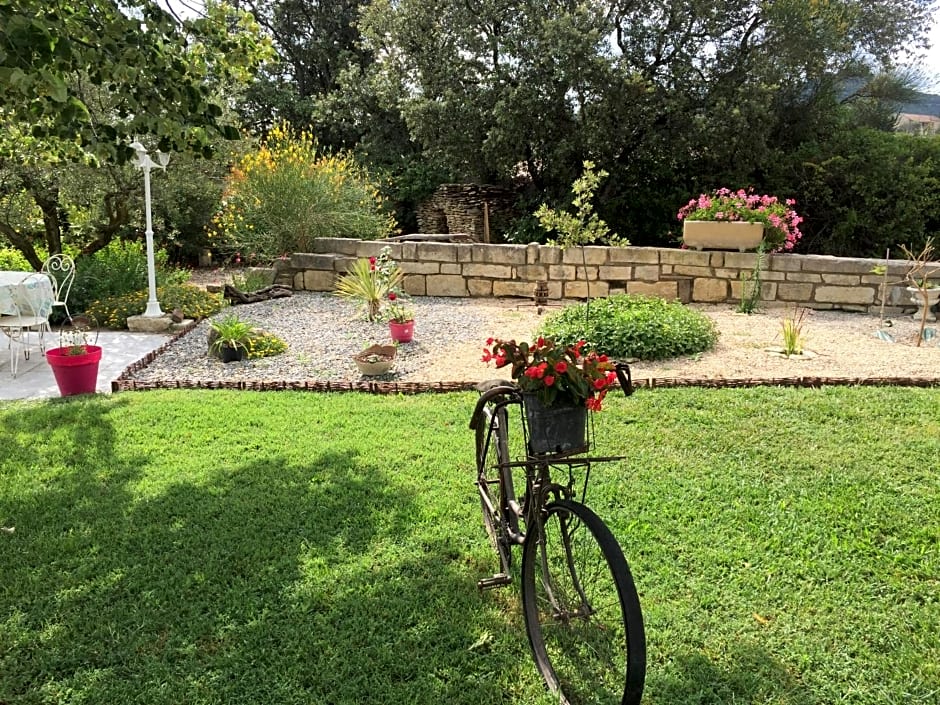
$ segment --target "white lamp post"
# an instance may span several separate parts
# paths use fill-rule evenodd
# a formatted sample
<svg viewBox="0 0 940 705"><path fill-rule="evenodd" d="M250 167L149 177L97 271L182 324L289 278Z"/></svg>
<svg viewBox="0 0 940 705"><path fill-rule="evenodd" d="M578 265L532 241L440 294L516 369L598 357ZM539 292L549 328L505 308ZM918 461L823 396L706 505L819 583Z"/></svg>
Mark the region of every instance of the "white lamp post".
<svg viewBox="0 0 940 705"><path fill-rule="evenodd" d="M136 151L136 160L135 165L143 170L144 176L145 205L146 217L146 237L149 291L149 297L143 317L162 317L163 313L157 299L151 209L150 171L153 167L165 170L169 160L169 155L160 151L156 152L156 163L152 160L147 151L138 140L129 145Z"/></svg>

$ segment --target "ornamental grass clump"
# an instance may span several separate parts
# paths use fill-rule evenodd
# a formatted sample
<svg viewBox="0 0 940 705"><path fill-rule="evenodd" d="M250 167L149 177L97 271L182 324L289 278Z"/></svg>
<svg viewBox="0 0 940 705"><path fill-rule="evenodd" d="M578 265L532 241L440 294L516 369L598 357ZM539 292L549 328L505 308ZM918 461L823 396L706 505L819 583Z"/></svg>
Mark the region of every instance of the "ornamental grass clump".
<svg viewBox="0 0 940 705"><path fill-rule="evenodd" d="M535 343L508 341L491 338L487 340L482 359L485 362L493 362L497 368L511 365L511 375L522 392L537 393L544 406L561 405L586 406L589 410L600 411L602 402L610 387L618 382L614 365L605 355L594 352L582 353L586 342L581 340L570 346L560 345L550 338L539 337Z"/></svg>
<svg viewBox="0 0 940 705"><path fill-rule="evenodd" d="M721 188L708 194L702 194L696 199L690 200L677 214L678 220L702 221L743 222L762 223L764 227L763 246L766 251L790 251L803 235L797 226L804 220L790 207L796 204L792 198L782 202L775 196L757 194L750 190L741 189L734 191L727 188Z"/></svg>
<svg viewBox="0 0 940 705"><path fill-rule="evenodd" d="M387 301L393 305L400 293L399 287L403 279L403 273L399 266L391 257L390 248L387 246L382 248L379 255L357 260L349 267L346 274L339 278L335 291L336 296L358 302L365 317L371 322L379 319L383 305Z"/></svg>

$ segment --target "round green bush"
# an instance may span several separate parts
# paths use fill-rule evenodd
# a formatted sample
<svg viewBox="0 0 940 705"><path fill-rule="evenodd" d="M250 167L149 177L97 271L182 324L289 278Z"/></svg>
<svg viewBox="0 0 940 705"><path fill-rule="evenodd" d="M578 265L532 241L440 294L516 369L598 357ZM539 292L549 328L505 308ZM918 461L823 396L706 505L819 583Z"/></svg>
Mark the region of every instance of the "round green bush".
<svg viewBox="0 0 940 705"><path fill-rule="evenodd" d="M592 349L618 359L660 360L707 351L715 346L718 336L717 328L710 318L677 302L668 302L660 298L626 294L593 300L588 304L570 306L548 317L540 327L539 334L569 346L581 339L587 341L586 349Z"/></svg>

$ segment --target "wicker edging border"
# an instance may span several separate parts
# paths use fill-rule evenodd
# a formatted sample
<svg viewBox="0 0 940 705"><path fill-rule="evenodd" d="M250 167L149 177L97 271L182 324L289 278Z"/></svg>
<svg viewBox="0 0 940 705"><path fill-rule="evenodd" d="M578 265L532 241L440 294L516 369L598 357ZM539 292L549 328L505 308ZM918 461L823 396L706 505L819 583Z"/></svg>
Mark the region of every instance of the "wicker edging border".
<svg viewBox="0 0 940 705"><path fill-rule="evenodd" d="M169 346L196 327L194 323L178 331L162 345L125 369L111 385L112 392L163 389L222 389L260 391L361 392L375 394L412 394L438 392L472 391L479 382L469 381L409 382L337 382L311 380L257 381L225 381L181 380L150 382L140 382L130 378L132 374L146 367ZM740 388L770 386L815 388L826 386L881 386L940 387L940 377L902 377L792 377L770 378L633 378L634 386L639 389L661 389L681 387L720 388Z"/></svg>

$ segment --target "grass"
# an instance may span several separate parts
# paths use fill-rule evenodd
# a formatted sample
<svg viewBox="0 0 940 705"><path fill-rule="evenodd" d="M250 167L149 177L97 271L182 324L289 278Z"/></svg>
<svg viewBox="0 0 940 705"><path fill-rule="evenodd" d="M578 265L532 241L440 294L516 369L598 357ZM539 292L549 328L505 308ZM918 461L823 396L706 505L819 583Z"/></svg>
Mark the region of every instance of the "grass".
<svg viewBox="0 0 940 705"><path fill-rule="evenodd" d="M496 566L482 528L472 482L471 394L390 397L208 391L163 391L0 405L0 523L16 532L0 532L0 703L548 703L529 655L514 588L479 595L474 582ZM935 703L940 691L940 421L940 390L876 388L807 390L766 388L747 390L662 390L613 399L597 418L598 449L631 459L594 470L589 500L621 540L641 593L650 648L646 703L774 703L784 705Z"/></svg>

